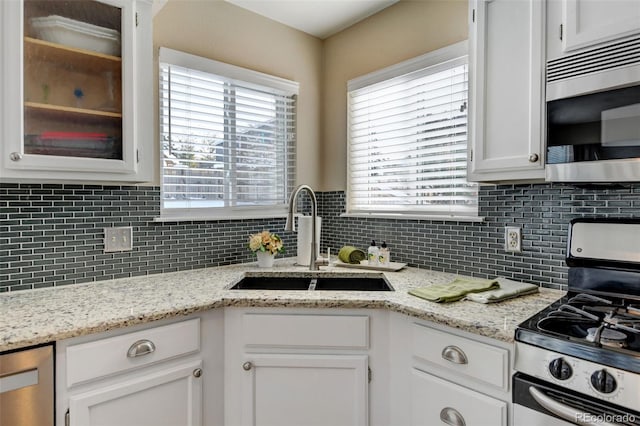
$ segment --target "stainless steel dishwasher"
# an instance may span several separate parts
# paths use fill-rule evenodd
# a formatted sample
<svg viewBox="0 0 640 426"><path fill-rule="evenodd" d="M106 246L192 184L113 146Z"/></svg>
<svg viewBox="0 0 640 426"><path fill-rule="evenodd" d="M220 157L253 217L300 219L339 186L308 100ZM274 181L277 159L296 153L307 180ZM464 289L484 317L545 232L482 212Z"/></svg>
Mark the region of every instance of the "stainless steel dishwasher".
<svg viewBox="0 0 640 426"><path fill-rule="evenodd" d="M54 368L53 345L47 345L28 349L5 353L0 355L0 426L54 426Z"/></svg>

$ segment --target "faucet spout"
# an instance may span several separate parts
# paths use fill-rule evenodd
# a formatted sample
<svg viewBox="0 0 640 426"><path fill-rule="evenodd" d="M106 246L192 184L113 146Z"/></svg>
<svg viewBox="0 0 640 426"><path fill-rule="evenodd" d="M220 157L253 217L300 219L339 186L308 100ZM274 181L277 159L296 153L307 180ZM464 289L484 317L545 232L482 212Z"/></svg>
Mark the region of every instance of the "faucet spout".
<svg viewBox="0 0 640 426"><path fill-rule="evenodd" d="M294 215L296 208L296 201L299 194L303 190L309 193L311 199L312 215L312 229L310 261L309 266L311 270L319 270L319 266L317 262L317 256L318 244L316 232L317 206L317 199L314 191L310 186L303 184L295 188L295 189L290 195L288 213L285 225L285 231L295 231L295 224Z"/></svg>

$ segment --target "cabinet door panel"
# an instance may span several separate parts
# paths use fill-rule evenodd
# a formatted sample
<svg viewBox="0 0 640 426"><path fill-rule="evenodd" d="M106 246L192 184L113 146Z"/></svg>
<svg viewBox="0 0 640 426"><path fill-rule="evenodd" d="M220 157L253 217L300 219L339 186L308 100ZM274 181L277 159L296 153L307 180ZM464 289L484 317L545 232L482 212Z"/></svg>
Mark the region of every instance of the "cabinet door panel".
<svg viewBox="0 0 640 426"><path fill-rule="evenodd" d="M582 0L564 0L563 5L564 24L563 51L567 52L640 32L640 3L636 0L612 0L604 1Z"/></svg>
<svg viewBox="0 0 640 426"><path fill-rule="evenodd" d="M247 356L244 362L252 363L243 378L242 391L242 425L283 426L289 425L322 426L326 425L339 426L365 426L368 422L368 384L367 377L368 363L366 355L275 355L257 354Z"/></svg>
<svg viewBox="0 0 640 426"><path fill-rule="evenodd" d="M542 115L543 107L543 56L544 42L543 21L544 3L538 1L478 0L471 4L473 16L471 27L471 127L470 180L509 180L543 178L544 159L543 154ZM486 173L494 173L487 178Z"/></svg>
<svg viewBox="0 0 640 426"><path fill-rule="evenodd" d="M194 371L202 367L202 362L191 362L163 371L157 371L95 390L70 396L69 400L70 414L70 426L173 426L177 425L190 426L197 426L202 424L202 380L194 376Z"/></svg>
<svg viewBox="0 0 640 426"><path fill-rule="evenodd" d="M411 380L411 392L412 396L411 421L411 426L431 426L444 424L463 424L467 426L507 426L507 407L506 403L417 370L413 368ZM442 419L443 417L454 421L453 423L445 423Z"/></svg>

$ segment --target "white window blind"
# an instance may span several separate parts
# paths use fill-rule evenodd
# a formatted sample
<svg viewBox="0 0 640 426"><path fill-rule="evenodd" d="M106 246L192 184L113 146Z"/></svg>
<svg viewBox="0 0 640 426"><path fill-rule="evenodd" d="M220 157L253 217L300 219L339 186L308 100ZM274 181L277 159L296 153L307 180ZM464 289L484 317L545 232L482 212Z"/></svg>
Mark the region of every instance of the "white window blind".
<svg viewBox="0 0 640 426"><path fill-rule="evenodd" d="M466 54L459 56L461 46L448 50L442 50L349 82L348 105L349 170L348 175L348 214L399 214L429 216L477 216L477 185L466 182L468 64Z"/></svg>
<svg viewBox="0 0 640 426"><path fill-rule="evenodd" d="M163 216L206 217L215 216L234 217L251 215L251 211L260 216L285 212L287 199L295 180L295 130L297 83L180 52L162 48L160 55L160 107L162 163L162 198Z"/></svg>

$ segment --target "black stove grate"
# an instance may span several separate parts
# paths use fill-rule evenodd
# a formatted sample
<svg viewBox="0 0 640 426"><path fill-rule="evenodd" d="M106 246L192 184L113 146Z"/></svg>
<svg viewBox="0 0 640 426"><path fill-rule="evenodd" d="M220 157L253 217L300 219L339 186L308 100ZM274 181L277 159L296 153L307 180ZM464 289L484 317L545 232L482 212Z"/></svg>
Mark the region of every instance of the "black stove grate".
<svg viewBox="0 0 640 426"><path fill-rule="evenodd" d="M628 306L638 307L621 298L604 298L598 295L596 300L590 294L568 293L567 295L521 324L516 331L516 340L531 344L563 354L571 355L605 365L640 373L640 317L633 309L629 311Z"/></svg>

